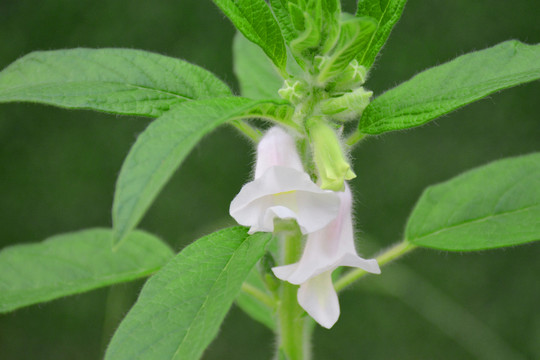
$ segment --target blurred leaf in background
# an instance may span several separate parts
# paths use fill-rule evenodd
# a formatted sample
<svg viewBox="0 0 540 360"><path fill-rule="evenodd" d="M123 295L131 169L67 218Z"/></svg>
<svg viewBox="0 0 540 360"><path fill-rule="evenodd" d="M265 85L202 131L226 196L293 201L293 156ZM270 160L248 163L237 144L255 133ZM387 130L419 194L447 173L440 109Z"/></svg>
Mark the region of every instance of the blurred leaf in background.
<svg viewBox="0 0 540 360"><path fill-rule="evenodd" d="M39 105L3 104L0 108L0 212L1 246L38 241L54 234L97 226L110 227L114 184L122 162L136 137L149 123L147 119L107 115L84 111L68 111ZM358 178L351 183L356 196L356 218L359 239L370 237L374 242L358 242L358 248L365 256L402 238L407 215L426 186L449 179L464 171L493 160L540 151L540 128L537 111L540 86L534 83L505 91L420 128L375 137L358 146L352 154ZM236 90L231 51L233 28L211 1L135 1L3 0L0 4L0 68L31 51L88 47L118 47L143 49L186 60L212 71ZM502 251L488 251L463 255L421 250L401 261L432 290L424 296L437 293L428 307L436 312L439 294L497 335L504 347L526 358L540 358L540 313L536 312L540 291L538 282L540 245L534 244ZM478 1L426 2L410 1L365 84L376 96L424 69L460 56L513 38L530 44L540 42L537 19L540 3L528 0L504 1ZM314 340L316 359L356 359L360 353L367 359L477 359L470 346L411 307L407 291L414 292L414 287L389 294L370 291L369 283L362 282L342 295L342 320L330 331L317 328ZM206 137L193 151L139 226L167 240L178 251L200 236L232 223L228 213L229 203L249 175L253 149L230 128L223 128ZM95 291L0 316L0 359L99 359L117 324L135 300L142 282ZM217 338L204 355L204 359L250 359L268 349L269 359L274 342L266 328L233 308ZM395 268L387 267L380 280L391 282ZM344 10L354 14L354 1L343 1ZM450 307L440 306L441 313Z"/></svg>

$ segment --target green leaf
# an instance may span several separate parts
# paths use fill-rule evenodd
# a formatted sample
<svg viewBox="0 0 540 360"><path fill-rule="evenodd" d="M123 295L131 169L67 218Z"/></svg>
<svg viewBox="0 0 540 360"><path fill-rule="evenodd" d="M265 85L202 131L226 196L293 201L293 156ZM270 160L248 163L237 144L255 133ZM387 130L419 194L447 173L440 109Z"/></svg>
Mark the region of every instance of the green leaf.
<svg viewBox="0 0 540 360"><path fill-rule="evenodd" d="M40 51L31 53L14 62L0 73L0 103L19 101L35 102L75 109L89 109L124 115L134 115L156 117L168 110L172 105L186 101L231 95L230 89L210 72L184 61L144 51L127 49L74 49L70 50Z"/></svg>
<svg viewBox="0 0 540 360"><path fill-rule="evenodd" d="M199 359L202 353L216 335L220 325L251 269L264 253L266 245L271 238L271 234L261 233L249 236L246 229L242 227L233 227L212 234L202 238L187 247L173 260L147 282L134 306L120 325L110 344L105 357L106 360L145 360L192 360Z"/></svg>
<svg viewBox="0 0 540 360"><path fill-rule="evenodd" d="M323 83L341 74L343 71L357 55L359 51L365 47L376 28L376 22L371 18L368 17L364 18L354 18L341 23L341 31L334 49L329 58L325 61L321 67L318 79L319 83Z"/></svg>
<svg viewBox="0 0 540 360"><path fill-rule="evenodd" d="M424 71L402 84L388 91L374 100L365 110L361 119L359 126L360 131L367 134L376 134L418 126L497 91L517 85L535 80L540 78L540 45L529 45L516 41L507 41L491 48L464 55L442 65Z"/></svg>
<svg viewBox="0 0 540 360"><path fill-rule="evenodd" d="M320 0L322 3L322 10L323 14L322 18L324 22L322 38L322 46L321 53L325 54L332 49L339 36L340 30L340 26L341 4L339 0Z"/></svg>
<svg viewBox="0 0 540 360"><path fill-rule="evenodd" d="M282 34L287 43L289 43L296 38L298 33L295 28L293 24L293 20L289 12L289 3L293 3L286 0L270 0L271 7L276 17L282 32ZM303 13L301 18L295 19L303 21Z"/></svg>
<svg viewBox="0 0 540 360"><path fill-rule="evenodd" d="M236 304L245 312L254 319L266 326L273 331L276 329L275 311L271 308L259 300L251 296L244 292L241 292L236 299ZM250 272L243 286L249 286L269 296L273 296L266 289L264 282L258 269L255 266Z"/></svg>
<svg viewBox="0 0 540 360"><path fill-rule="evenodd" d="M414 208L406 229L406 239L416 245L438 249L456 251L470 251L511 246L540 240L540 152L529 155L496 161L490 164L467 172L444 183L427 188Z"/></svg>
<svg viewBox="0 0 540 360"><path fill-rule="evenodd" d="M291 41L290 44L291 51L296 55L300 55L305 51L309 51L309 49L314 48L318 46L321 40L321 30L318 26L316 19L311 18L307 11L302 13L303 19L303 24L304 28L298 36L298 37Z"/></svg>
<svg viewBox="0 0 540 360"><path fill-rule="evenodd" d="M367 47L357 57L359 63L369 69L373 63L377 55L387 40L393 28L400 18L407 0L360 0L358 4L357 15L361 17L366 16L374 18L377 22L377 29L372 36Z"/></svg>
<svg viewBox="0 0 540 360"><path fill-rule="evenodd" d="M279 26L265 0L212 0L225 14L232 22L239 31L248 39L261 47L266 54L283 73L286 73L287 55L283 37Z"/></svg>
<svg viewBox="0 0 540 360"><path fill-rule="evenodd" d="M145 131L140 135L130 151L121 169L116 185L113 207L113 227L115 231L115 242L119 242L123 238L135 227L162 188L192 149L204 136L220 125L232 119L251 117L257 117L269 119L285 119L292 116L293 109L289 106L279 102L256 100L234 97L185 102L177 105L162 116L151 123Z"/></svg>
<svg viewBox="0 0 540 360"><path fill-rule="evenodd" d="M234 70L239 82L241 93L244 96L255 99L280 99L278 91L283 84L283 79L273 64L260 48L245 38L242 34L238 32L235 37L233 43Z"/></svg>
<svg viewBox="0 0 540 360"><path fill-rule="evenodd" d="M121 282L125 282L150 275L158 270L174 256L171 250L164 242L149 234L139 231L130 234L128 242L116 251L112 251L112 231L108 229L91 229L54 236L40 243L9 246L0 251L0 312L7 312L26 306L55 299L61 297L79 293Z"/></svg>

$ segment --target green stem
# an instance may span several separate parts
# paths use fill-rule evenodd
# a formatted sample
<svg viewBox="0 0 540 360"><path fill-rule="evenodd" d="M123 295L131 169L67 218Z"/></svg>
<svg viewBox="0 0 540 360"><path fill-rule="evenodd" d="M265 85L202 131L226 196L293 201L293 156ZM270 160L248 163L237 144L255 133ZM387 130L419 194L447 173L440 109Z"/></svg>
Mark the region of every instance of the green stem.
<svg viewBox="0 0 540 360"><path fill-rule="evenodd" d="M305 330L306 320L304 316L304 311L299 305L297 299L298 286L284 281L281 286L280 301L278 307L278 315L279 321L278 332L278 353L284 354L288 360L308 360L310 343L310 331ZM296 223L282 222L276 232L281 239L284 256L284 263L288 264L296 262L300 258L302 247L302 235Z"/></svg>
<svg viewBox="0 0 540 360"><path fill-rule="evenodd" d="M262 133L257 129L253 127L245 121L240 119L238 119L230 121L230 123L245 135L256 143L258 143L261 137L262 137Z"/></svg>
<svg viewBox="0 0 540 360"><path fill-rule="evenodd" d="M415 249L416 245L411 244L405 240L401 242L396 244L384 252L376 258L380 267L394 260ZM356 269L349 272L343 276L334 284L336 291L339 292L367 274L367 272L361 269Z"/></svg>
<svg viewBox="0 0 540 360"><path fill-rule="evenodd" d="M360 141L366 137L366 134L361 133L358 129L351 134L349 136L345 141L345 144L349 146L353 146Z"/></svg>
<svg viewBox="0 0 540 360"><path fill-rule="evenodd" d="M250 284L246 282L242 284L241 291L257 300L267 306L271 309L275 309L276 305L277 305L273 298L267 294L265 292Z"/></svg>

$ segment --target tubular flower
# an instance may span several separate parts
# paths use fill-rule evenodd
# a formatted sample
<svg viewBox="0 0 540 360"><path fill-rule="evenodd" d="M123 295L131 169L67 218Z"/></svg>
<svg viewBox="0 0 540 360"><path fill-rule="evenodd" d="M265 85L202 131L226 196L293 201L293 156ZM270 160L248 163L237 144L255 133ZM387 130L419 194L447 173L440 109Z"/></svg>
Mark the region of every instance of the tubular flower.
<svg viewBox="0 0 540 360"><path fill-rule="evenodd" d="M337 320L340 314L338 299L331 280L331 274L338 266L347 266L360 268L368 272L379 274L380 269L376 260L372 259L367 260L359 257L355 249L352 216L352 196L349 187L345 183L345 191L337 193L341 201L338 217L322 229L308 235L306 245L302 257L297 263L276 267L272 269L277 278L300 286L298 293L298 302L318 323L327 328L332 327Z"/></svg>
<svg viewBox="0 0 540 360"><path fill-rule="evenodd" d="M258 144L255 174L254 180L244 185L239 193L233 200L230 206L230 214L239 224L250 227L249 234L259 231L268 232L273 232L275 218L296 220L303 234L311 233L321 229L333 221L338 214L340 199L334 192L320 189L310 178L304 170L299 156L297 152L294 139L279 127L274 127L267 131Z"/></svg>

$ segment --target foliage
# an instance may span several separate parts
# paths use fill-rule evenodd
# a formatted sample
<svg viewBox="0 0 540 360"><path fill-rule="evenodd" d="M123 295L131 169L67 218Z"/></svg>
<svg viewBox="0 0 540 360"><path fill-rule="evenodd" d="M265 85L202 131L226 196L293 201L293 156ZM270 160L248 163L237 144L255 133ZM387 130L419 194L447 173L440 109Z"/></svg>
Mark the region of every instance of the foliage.
<svg viewBox="0 0 540 360"><path fill-rule="evenodd" d="M366 136L419 126L495 92L540 79L540 45L528 45L514 40L458 57L450 62L428 69L370 101L373 93L363 88L375 60L405 8L405 1L360 0L355 16L341 11L341 4L335 0L223 0L213 0L243 35L237 34L234 45L235 67L243 97L234 96L228 86L208 71L187 62L144 51L124 49L81 49L33 52L0 71L0 102L34 102L72 109L88 109L123 115L133 115L157 118L138 136L119 173L113 204L113 230L97 229L57 236L38 244L12 246L0 251L1 280L0 311L5 311L158 273L147 282L136 304L123 321L108 347L106 359L198 359L213 339L234 300L251 316L279 334L278 357L292 360L305 358L301 343L290 345L299 327L283 328L288 318L303 311L288 300L295 299L295 286L278 283L267 267L259 275L253 268L265 254L279 259L277 247L284 247L286 262L298 255L298 245L270 244L270 234L247 235L247 229L238 227L222 230L197 240L165 265L172 255L170 249L154 236L134 230L162 189L194 147L208 134L225 123L232 125L257 143L268 122L281 125L297 137L300 154L310 176L324 189L338 191L355 176L343 141L352 146ZM483 250L529 243L540 239L539 153L489 163L424 191L406 226L404 243L442 250L461 251ZM400 256L415 246L402 246L403 252L389 251L377 257L382 264ZM355 270L335 282L357 279L366 274ZM343 139L340 133L349 128L358 128ZM307 330L313 324L302 318ZM342 126L345 121L359 124Z"/></svg>

